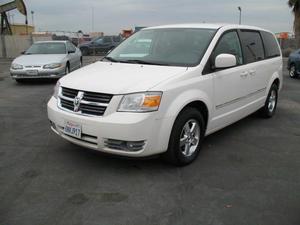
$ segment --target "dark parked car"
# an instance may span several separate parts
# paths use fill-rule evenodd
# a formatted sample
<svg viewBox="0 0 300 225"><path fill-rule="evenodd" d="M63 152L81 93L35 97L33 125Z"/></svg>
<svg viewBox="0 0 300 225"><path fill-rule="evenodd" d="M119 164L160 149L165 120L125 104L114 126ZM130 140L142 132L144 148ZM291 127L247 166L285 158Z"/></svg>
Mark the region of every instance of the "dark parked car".
<svg viewBox="0 0 300 225"><path fill-rule="evenodd" d="M102 53L106 53L114 48L118 45L119 45L122 40L121 36L102 36L104 37L99 37L94 39L91 41L80 45L79 47L83 55L97 54Z"/></svg>
<svg viewBox="0 0 300 225"><path fill-rule="evenodd" d="M297 78L299 76L300 72L300 49L299 49L294 52L290 54L288 62L288 66L289 74L291 78Z"/></svg>

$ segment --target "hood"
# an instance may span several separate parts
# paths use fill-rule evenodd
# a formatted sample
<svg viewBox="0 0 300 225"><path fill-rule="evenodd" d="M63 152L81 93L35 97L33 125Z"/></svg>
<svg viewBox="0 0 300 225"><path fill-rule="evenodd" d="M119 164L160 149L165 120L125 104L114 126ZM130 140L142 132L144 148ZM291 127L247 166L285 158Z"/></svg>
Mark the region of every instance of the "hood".
<svg viewBox="0 0 300 225"><path fill-rule="evenodd" d="M44 54L46 55L40 54L36 54L34 55L22 55L16 58L13 62L14 63L26 66L29 65L42 65L54 63L58 63L63 61L63 59L67 56L64 54Z"/></svg>
<svg viewBox="0 0 300 225"><path fill-rule="evenodd" d="M73 72L68 75L61 78L60 82L62 86L79 90L113 94L122 94L147 91L161 82L186 71L187 67L173 67L167 66L145 65L135 64L119 63L101 62L97 62Z"/></svg>

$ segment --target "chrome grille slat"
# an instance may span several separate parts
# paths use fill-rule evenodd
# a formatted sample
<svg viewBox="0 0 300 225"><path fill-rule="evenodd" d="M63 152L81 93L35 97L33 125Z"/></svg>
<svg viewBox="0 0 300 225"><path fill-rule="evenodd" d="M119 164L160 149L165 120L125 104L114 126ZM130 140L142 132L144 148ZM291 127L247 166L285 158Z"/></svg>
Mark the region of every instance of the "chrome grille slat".
<svg viewBox="0 0 300 225"><path fill-rule="evenodd" d="M92 92L88 92L62 87L61 86L59 93L58 98L59 96L59 102L58 100L59 107L73 113L85 115L90 116L103 116L109 103L113 96L114 95L108 94L98 93ZM80 96L80 100L79 105L76 105L76 103L75 98L77 101L79 96Z"/></svg>
<svg viewBox="0 0 300 225"><path fill-rule="evenodd" d="M85 92L85 94L83 98L83 100L95 102L105 103L109 103L112 97L112 95L108 94L97 93L91 92Z"/></svg>

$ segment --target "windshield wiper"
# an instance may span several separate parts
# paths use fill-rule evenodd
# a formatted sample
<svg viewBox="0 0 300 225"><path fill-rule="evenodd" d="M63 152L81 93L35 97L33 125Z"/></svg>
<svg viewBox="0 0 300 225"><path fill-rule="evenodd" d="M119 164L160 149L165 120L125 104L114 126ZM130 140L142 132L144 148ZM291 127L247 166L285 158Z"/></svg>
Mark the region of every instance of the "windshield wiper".
<svg viewBox="0 0 300 225"><path fill-rule="evenodd" d="M147 61L135 59L130 59L132 60L123 60L118 62L125 63L134 63L139 64L154 65L159 65L168 66L169 64L164 63L160 63Z"/></svg>
<svg viewBox="0 0 300 225"><path fill-rule="evenodd" d="M103 61L103 59L107 60L111 62L121 62L111 57L107 56L106 56L100 61Z"/></svg>

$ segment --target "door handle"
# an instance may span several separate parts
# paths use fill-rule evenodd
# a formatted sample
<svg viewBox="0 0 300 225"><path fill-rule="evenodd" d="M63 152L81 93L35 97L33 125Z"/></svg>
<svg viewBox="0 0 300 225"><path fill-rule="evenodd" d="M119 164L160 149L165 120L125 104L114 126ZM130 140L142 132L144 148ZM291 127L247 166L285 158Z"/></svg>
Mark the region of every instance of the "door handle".
<svg viewBox="0 0 300 225"><path fill-rule="evenodd" d="M244 73L243 71L240 75L241 78L246 78L248 76L248 72L246 70Z"/></svg>
<svg viewBox="0 0 300 225"><path fill-rule="evenodd" d="M256 75L256 71L255 70L251 70L250 69L249 74L253 76Z"/></svg>

